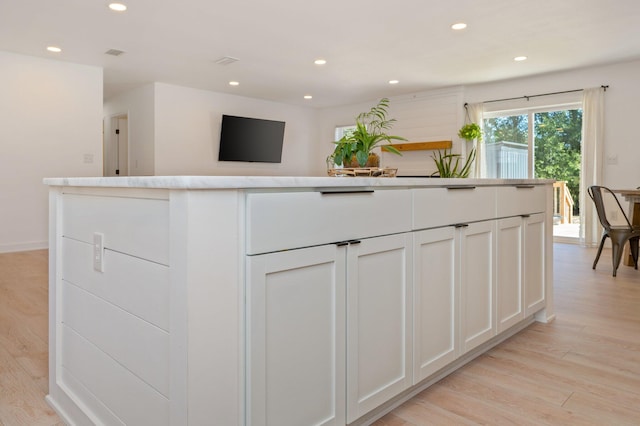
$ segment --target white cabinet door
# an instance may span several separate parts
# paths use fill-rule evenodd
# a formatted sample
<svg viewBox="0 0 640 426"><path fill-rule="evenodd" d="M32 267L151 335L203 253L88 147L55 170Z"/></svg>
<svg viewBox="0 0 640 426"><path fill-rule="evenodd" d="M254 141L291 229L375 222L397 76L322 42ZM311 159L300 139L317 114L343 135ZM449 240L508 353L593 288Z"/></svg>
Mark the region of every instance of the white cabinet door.
<svg viewBox="0 0 640 426"><path fill-rule="evenodd" d="M411 235L406 233L363 240L357 244L351 243L348 248L347 283L347 423L350 423L409 387L411 383L411 288L410 284L411 270Z"/></svg>
<svg viewBox="0 0 640 426"><path fill-rule="evenodd" d="M458 299L459 255L458 233L454 227L443 227L414 233L414 327L413 360L414 385L418 383L453 361L458 355L457 333L456 328L458 324L456 320Z"/></svg>
<svg viewBox="0 0 640 426"><path fill-rule="evenodd" d="M546 300L545 287L545 214L535 214L525 218L524 256L525 260L524 277L524 297L525 315L530 315L535 313L545 307Z"/></svg>
<svg viewBox="0 0 640 426"><path fill-rule="evenodd" d="M293 426L308 425L345 425L345 301L346 297L345 278L345 247L326 245L317 247L247 257L247 373L247 425Z"/></svg>
<svg viewBox="0 0 640 426"><path fill-rule="evenodd" d="M461 275L460 319L461 351L464 353L487 341L496 334L494 309L495 273L495 233L496 221L486 221L469 224L462 228L460 241L461 255L461 263L460 267Z"/></svg>
<svg viewBox="0 0 640 426"><path fill-rule="evenodd" d="M496 293L497 333L499 333L509 328L524 319L523 297L522 293L523 267L524 258L523 253L523 218L516 217L498 220L497 243L497 270Z"/></svg>

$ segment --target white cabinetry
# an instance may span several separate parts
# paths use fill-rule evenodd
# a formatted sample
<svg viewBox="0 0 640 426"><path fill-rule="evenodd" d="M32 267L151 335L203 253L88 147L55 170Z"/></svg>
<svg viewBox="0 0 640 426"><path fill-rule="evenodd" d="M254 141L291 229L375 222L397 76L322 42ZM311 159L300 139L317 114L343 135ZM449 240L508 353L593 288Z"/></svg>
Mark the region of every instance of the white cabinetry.
<svg viewBox="0 0 640 426"><path fill-rule="evenodd" d="M497 216L501 218L522 215L528 215L534 213L544 212L546 209L547 186L525 184L527 185L502 186L497 189Z"/></svg>
<svg viewBox="0 0 640 426"><path fill-rule="evenodd" d="M545 307L546 299L545 279L546 261L545 248L546 244L545 213L547 209L547 187L536 185L517 185L497 188L497 215L502 218L499 223L498 241L497 323L498 332L504 331L526 317L539 311Z"/></svg>
<svg viewBox="0 0 640 426"><path fill-rule="evenodd" d="M438 228L417 232L415 242L416 263L414 284L415 290L415 310L414 381L419 382L461 355L489 340L496 334L494 303L495 299L496 211L496 187L455 186L450 188L420 189L414 191L414 228L440 226Z"/></svg>
<svg viewBox="0 0 640 426"><path fill-rule="evenodd" d="M496 333L494 309L495 275L495 237L496 221L485 221L468 224L460 228L460 256L461 262L460 271L461 275L460 286L460 328L461 352L465 353L492 338Z"/></svg>
<svg viewBox="0 0 640 426"><path fill-rule="evenodd" d="M251 232L247 237L247 359L248 423L252 425L272 425L343 424L352 422L411 386L411 283L412 259L409 229L411 221L411 192L406 190L388 191L359 191L347 194L314 192L286 193L250 193L247 198L247 225ZM390 220L382 212L390 206L399 207L399 213ZM345 216L345 204L354 209Z"/></svg>
<svg viewBox="0 0 640 426"><path fill-rule="evenodd" d="M414 385L455 360L458 355L458 348L456 327L458 323L456 316L459 310L457 306L459 292L457 282L459 274L459 254L458 233L454 227L444 227L434 229L414 232L414 336L413 357Z"/></svg>
<svg viewBox="0 0 640 426"><path fill-rule="evenodd" d="M523 228L523 218L518 216L499 220L497 236L497 282L496 297L497 331L501 332L516 324L524 318L523 295L523 263L525 259L523 255Z"/></svg>
<svg viewBox="0 0 640 426"><path fill-rule="evenodd" d="M347 328L347 424L352 422L411 386L412 382L411 369L411 271L412 263L410 233L366 239L349 245L347 256Z"/></svg>
<svg viewBox="0 0 640 426"><path fill-rule="evenodd" d="M270 425L343 424L345 420L349 423L411 386L411 311L410 306L411 246L407 242L408 234L394 235L247 257L248 351L248 387L250 391L250 425ZM345 376L345 360L348 372Z"/></svg>
<svg viewBox="0 0 640 426"><path fill-rule="evenodd" d="M247 293L247 318L248 338L247 345L248 406L247 423L253 425L343 425L345 416L345 302L346 298L345 279L345 247L327 245L316 247L247 257L248 282Z"/></svg>
<svg viewBox="0 0 640 426"><path fill-rule="evenodd" d="M523 327L535 318L544 322L552 318L551 188L550 182L520 185L484 180L285 178L241 178L242 186L232 178L171 179L152 177L87 184L85 180L58 181L50 193L50 376L48 400L68 424L206 424L278 426L369 424L385 411ZM94 255L102 255L103 271L94 269ZM104 250L94 243L94 234L102 235ZM111 188L109 183L125 184L133 187Z"/></svg>
<svg viewBox="0 0 640 426"><path fill-rule="evenodd" d="M498 333L506 330L520 321L544 308L545 302L545 287L544 283L545 259L544 252L545 232L544 221L545 217L543 213L501 219L498 224L498 252L497 303L497 321Z"/></svg>
<svg viewBox="0 0 640 426"><path fill-rule="evenodd" d="M545 272L548 267L545 261L545 237L546 233L545 226L545 213L538 213L524 218L524 257L525 261L524 268L524 307L526 316L534 314L544 308L546 303Z"/></svg>

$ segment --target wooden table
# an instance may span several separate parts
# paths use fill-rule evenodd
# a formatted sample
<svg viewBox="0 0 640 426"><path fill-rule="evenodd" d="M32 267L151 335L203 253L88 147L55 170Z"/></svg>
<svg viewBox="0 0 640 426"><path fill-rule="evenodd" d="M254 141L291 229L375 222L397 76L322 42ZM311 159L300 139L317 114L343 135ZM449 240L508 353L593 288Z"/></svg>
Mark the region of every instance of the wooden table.
<svg viewBox="0 0 640 426"><path fill-rule="evenodd" d="M629 208L628 217L633 226L640 226L640 189L617 189L611 191L621 195L629 204ZM633 266L634 264L628 245L625 244L623 255L623 263L628 266Z"/></svg>

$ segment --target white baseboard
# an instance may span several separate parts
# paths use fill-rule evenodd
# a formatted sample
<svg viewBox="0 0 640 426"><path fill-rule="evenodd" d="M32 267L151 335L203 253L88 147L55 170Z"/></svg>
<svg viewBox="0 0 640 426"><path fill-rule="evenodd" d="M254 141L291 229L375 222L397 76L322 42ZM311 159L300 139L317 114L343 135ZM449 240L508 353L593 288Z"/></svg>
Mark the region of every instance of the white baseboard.
<svg viewBox="0 0 640 426"><path fill-rule="evenodd" d="M48 241L42 241L38 242L21 243L11 244L0 244L0 253L5 253L26 251L46 249L48 248Z"/></svg>

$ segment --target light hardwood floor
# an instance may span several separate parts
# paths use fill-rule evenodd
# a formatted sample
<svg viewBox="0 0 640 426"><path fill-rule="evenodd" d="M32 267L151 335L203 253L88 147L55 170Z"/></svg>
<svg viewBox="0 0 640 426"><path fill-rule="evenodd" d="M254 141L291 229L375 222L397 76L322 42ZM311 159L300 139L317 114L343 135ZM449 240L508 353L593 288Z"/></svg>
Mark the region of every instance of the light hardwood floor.
<svg viewBox="0 0 640 426"><path fill-rule="evenodd" d="M556 320L549 324L535 323L522 332L504 342L418 395L374 424L377 426L448 425L486 424L491 425L640 425L640 271L621 265L617 278L612 278L611 251L604 251L595 272L591 267L596 251L572 245L554 244L554 280Z"/></svg>
<svg viewBox="0 0 640 426"><path fill-rule="evenodd" d="M41 426L62 425L61 421L44 400L48 387L48 252L44 250L35 251L0 254L0 426Z"/></svg>
<svg viewBox="0 0 640 426"><path fill-rule="evenodd" d="M640 425L640 272L625 266L620 267L617 279L611 276L610 251L604 251L596 272L590 268L596 250L556 243L554 257L556 320L550 324L536 323L431 387L375 423L380 426L503 424L518 425ZM47 389L47 251L0 254L0 426L63 425L44 401Z"/></svg>

